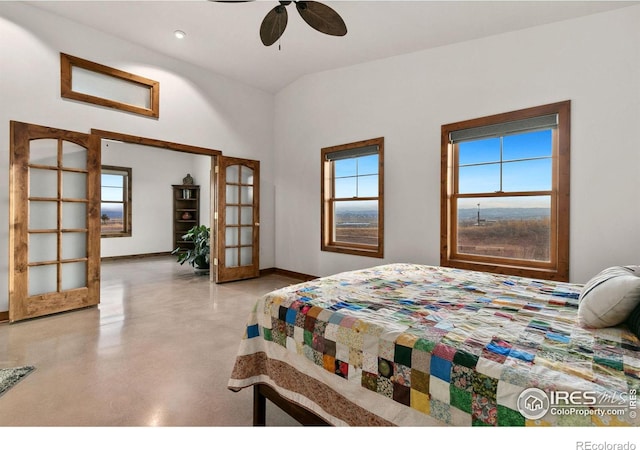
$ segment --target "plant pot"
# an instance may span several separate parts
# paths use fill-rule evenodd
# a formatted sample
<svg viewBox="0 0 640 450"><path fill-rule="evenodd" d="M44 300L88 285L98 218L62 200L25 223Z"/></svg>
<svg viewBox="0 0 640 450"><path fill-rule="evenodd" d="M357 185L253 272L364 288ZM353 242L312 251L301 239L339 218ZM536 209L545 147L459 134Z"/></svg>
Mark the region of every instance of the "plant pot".
<svg viewBox="0 0 640 450"><path fill-rule="evenodd" d="M210 268L208 267L202 267L194 266L194 273L197 275L205 275L209 273L210 272Z"/></svg>

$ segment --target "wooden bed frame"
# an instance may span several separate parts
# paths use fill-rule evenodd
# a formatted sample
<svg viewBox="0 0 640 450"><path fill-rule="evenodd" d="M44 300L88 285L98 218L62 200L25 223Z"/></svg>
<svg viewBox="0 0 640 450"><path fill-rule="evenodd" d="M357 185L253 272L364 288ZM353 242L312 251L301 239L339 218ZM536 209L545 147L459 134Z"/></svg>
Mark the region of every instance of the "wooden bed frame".
<svg viewBox="0 0 640 450"><path fill-rule="evenodd" d="M303 425L308 426L327 426L331 425L315 414L300 406L289 401L281 396L272 388L265 384L255 384L253 387L253 426L266 426L266 400L269 400L293 418Z"/></svg>

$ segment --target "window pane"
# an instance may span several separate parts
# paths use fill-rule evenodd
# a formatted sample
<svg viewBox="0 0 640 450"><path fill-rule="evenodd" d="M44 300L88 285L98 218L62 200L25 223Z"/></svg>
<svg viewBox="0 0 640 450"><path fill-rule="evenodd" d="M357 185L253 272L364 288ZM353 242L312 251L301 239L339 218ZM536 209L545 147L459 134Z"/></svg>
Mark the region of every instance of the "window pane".
<svg viewBox="0 0 640 450"><path fill-rule="evenodd" d="M552 130L545 130L505 136L503 140L503 160L509 160L539 157L550 157L552 154Z"/></svg>
<svg viewBox="0 0 640 450"><path fill-rule="evenodd" d="M504 163L503 168L503 189L505 192L528 191L540 191L551 190L552 184L552 160L550 158L538 160L529 160L514 162Z"/></svg>
<svg viewBox="0 0 640 450"><path fill-rule="evenodd" d="M346 178L335 178L335 198L353 198L357 196L357 177L350 177Z"/></svg>
<svg viewBox="0 0 640 450"><path fill-rule="evenodd" d="M124 231L124 205L116 203L101 203L101 233L119 233Z"/></svg>
<svg viewBox="0 0 640 450"><path fill-rule="evenodd" d="M513 197L458 199L457 208L457 253L541 261L550 261L550 243L551 229L550 224L551 196L537 196L533 197Z"/></svg>
<svg viewBox="0 0 640 450"><path fill-rule="evenodd" d="M470 193L491 193L500 191L500 164L488 164L484 165L479 165L459 167L458 192L463 194Z"/></svg>
<svg viewBox="0 0 640 450"><path fill-rule="evenodd" d="M51 202L29 201L29 230L44 229L58 229L58 224L57 220L58 216L57 202Z"/></svg>
<svg viewBox="0 0 640 450"><path fill-rule="evenodd" d="M101 181L102 187L117 187L122 188L124 185L124 176L115 174L106 173L102 173L101 177Z"/></svg>
<svg viewBox="0 0 640 450"><path fill-rule="evenodd" d="M370 155L357 158L358 169L358 175L370 175L378 173L378 154L373 154L375 155Z"/></svg>
<svg viewBox="0 0 640 450"><path fill-rule="evenodd" d="M242 208L241 206L241 224L244 225L249 225L253 223L253 207L247 207L243 206Z"/></svg>
<svg viewBox="0 0 640 450"><path fill-rule="evenodd" d="M243 266L247 266L252 264L253 248L254 247L244 247L240 248L240 265Z"/></svg>
<svg viewBox="0 0 640 450"><path fill-rule="evenodd" d="M237 246L240 244L239 239L239 229L236 227L228 227L226 228L225 229L225 242L226 246Z"/></svg>
<svg viewBox="0 0 640 450"><path fill-rule="evenodd" d="M57 198L58 194L58 172L54 170L44 170L31 168L29 171L29 196L33 197L52 198Z"/></svg>
<svg viewBox="0 0 640 450"><path fill-rule="evenodd" d="M241 166L240 177L240 183L242 184L249 185L253 185L253 169L250 168L245 166Z"/></svg>
<svg viewBox="0 0 640 450"><path fill-rule="evenodd" d="M87 152L86 148L71 142L67 141L62 141L62 166L66 168L86 169L87 165Z"/></svg>
<svg viewBox="0 0 640 450"><path fill-rule="evenodd" d="M123 201L124 199L123 194L124 196L124 190L121 188L102 187L101 192L101 196L103 201Z"/></svg>
<svg viewBox="0 0 640 450"><path fill-rule="evenodd" d="M226 203L231 204L238 204L239 202L239 191L240 187L236 185L226 185Z"/></svg>
<svg viewBox="0 0 640 450"><path fill-rule="evenodd" d="M355 201L335 202L334 231L334 241L340 242L371 245L376 246L378 243L378 201L373 200L369 201Z"/></svg>
<svg viewBox="0 0 640 450"><path fill-rule="evenodd" d="M226 225L237 225L239 224L238 220L239 220L238 214L239 210L237 206L227 206L226 209L226 214L225 216L226 220Z"/></svg>
<svg viewBox="0 0 640 450"><path fill-rule="evenodd" d="M253 187L243 186L240 187L241 191L240 190L241 194L240 202L243 204L253 204Z"/></svg>
<svg viewBox="0 0 640 450"><path fill-rule="evenodd" d="M226 182L229 183L235 183L235 184L239 183L239 173L240 166L236 165L231 165L226 168Z"/></svg>
<svg viewBox="0 0 640 450"><path fill-rule="evenodd" d="M87 283L86 273L87 271L85 262L76 262L63 264L61 267L62 271L62 290L70 290L85 287Z"/></svg>
<svg viewBox="0 0 640 450"><path fill-rule="evenodd" d="M72 76L72 90L75 92L139 107L151 109L151 87L137 82L124 79L76 66L72 66L71 70Z"/></svg>
<svg viewBox="0 0 640 450"><path fill-rule="evenodd" d="M87 203L63 202L62 205L62 229L82 229L86 228L87 212Z"/></svg>
<svg viewBox="0 0 640 450"><path fill-rule="evenodd" d="M29 164L35 164L56 167L58 166L58 139L37 139L29 141Z"/></svg>
<svg viewBox="0 0 640 450"><path fill-rule="evenodd" d="M45 265L41 266L28 267L28 295L30 296L48 293L57 291L57 265Z"/></svg>
<svg viewBox="0 0 640 450"><path fill-rule="evenodd" d="M458 144L458 161L459 165L500 161L500 138L491 138L489 139L483 139L479 140L462 142Z"/></svg>
<svg viewBox="0 0 640 450"><path fill-rule="evenodd" d="M66 172L62 172L62 186L63 188L62 197L67 198L86 199L87 195L87 173Z"/></svg>
<svg viewBox="0 0 640 450"><path fill-rule="evenodd" d="M337 177L355 176L357 173L357 167L356 158L350 158L334 161L334 176Z"/></svg>
<svg viewBox="0 0 640 450"><path fill-rule="evenodd" d="M132 196L131 187L131 169L124 167L103 166L101 174L101 234L115 236L131 236L131 206L129 200ZM184 189L182 193L185 198L189 198L191 193L190 189Z"/></svg>
<svg viewBox="0 0 640 450"><path fill-rule="evenodd" d="M58 243L57 234L53 233L40 233L34 234L30 233L28 238L29 240L29 250L28 252L29 262L35 262L54 261L58 259Z"/></svg>
<svg viewBox="0 0 640 450"><path fill-rule="evenodd" d="M87 257L87 249L86 245L87 241L87 234L84 232L74 232L70 233L62 233L62 259L74 259Z"/></svg>
<svg viewBox="0 0 640 450"><path fill-rule="evenodd" d="M225 251L225 263L226 267L237 267L239 266L238 255L238 248L236 247L232 247L230 248L226 248Z"/></svg>
<svg viewBox="0 0 640 450"><path fill-rule="evenodd" d="M242 226L244 227L240 227L240 241L241 245L248 245L253 243L253 227L252 227Z"/></svg>
<svg viewBox="0 0 640 450"><path fill-rule="evenodd" d="M358 197L378 197L378 175L367 175L358 177Z"/></svg>
<svg viewBox="0 0 640 450"><path fill-rule="evenodd" d="M323 223L321 228L322 238L322 251L330 251L383 258L383 243L378 226L383 216L383 206L382 189L384 174L382 169L383 159L384 138L376 138L322 149L321 179L323 195L322 213Z"/></svg>

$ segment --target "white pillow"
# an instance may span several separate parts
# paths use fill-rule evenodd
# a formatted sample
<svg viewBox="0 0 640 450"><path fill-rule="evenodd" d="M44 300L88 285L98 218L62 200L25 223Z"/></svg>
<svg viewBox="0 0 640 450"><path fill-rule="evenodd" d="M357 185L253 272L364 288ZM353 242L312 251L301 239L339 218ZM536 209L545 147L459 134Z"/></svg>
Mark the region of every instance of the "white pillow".
<svg viewBox="0 0 640 450"><path fill-rule="evenodd" d="M615 326L625 321L632 311L640 302L640 266L616 266L605 269L590 280L585 284L579 297L578 318L582 326L593 328L602 328Z"/></svg>

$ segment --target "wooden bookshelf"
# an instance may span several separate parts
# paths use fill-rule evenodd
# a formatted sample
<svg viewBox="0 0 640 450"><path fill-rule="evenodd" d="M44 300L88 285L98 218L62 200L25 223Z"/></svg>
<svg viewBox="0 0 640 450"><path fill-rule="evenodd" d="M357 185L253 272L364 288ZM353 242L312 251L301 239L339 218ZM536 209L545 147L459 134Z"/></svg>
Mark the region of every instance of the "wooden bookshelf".
<svg viewBox="0 0 640 450"><path fill-rule="evenodd" d="M191 242L183 241L182 237L187 231L200 223L199 210L200 212L200 187L197 185L172 185L173 195L173 249L179 247L186 248L192 246Z"/></svg>

